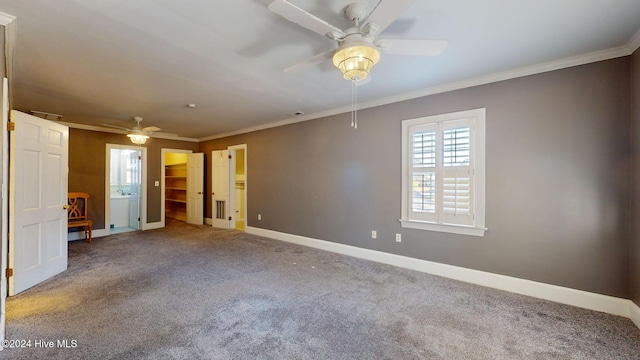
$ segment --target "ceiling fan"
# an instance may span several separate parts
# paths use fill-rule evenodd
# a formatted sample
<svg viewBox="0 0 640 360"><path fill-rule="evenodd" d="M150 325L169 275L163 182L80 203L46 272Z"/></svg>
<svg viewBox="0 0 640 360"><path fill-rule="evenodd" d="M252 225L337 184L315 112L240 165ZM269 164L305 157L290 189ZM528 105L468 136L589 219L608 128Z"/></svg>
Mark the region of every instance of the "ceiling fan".
<svg viewBox="0 0 640 360"><path fill-rule="evenodd" d="M344 78L355 82L365 80L373 66L380 59L380 52L389 54L423 56L436 56L441 54L449 43L444 40L432 40L424 39L420 40L400 39L377 39L378 35L399 17L415 0L380 0L376 7L369 12L364 3L360 2L351 3L344 8L344 14L353 23L353 27L342 30L292 4L285 0L275 0L269 4L268 9L288 20L316 33L336 41L338 48L317 55L302 62L284 69L285 72L294 72L305 67L323 62L329 58L333 59L333 64L341 70Z"/></svg>
<svg viewBox="0 0 640 360"><path fill-rule="evenodd" d="M101 124L104 126L120 129L127 131L127 135L133 143L140 145L144 144L149 137L150 134L161 131L161 128L155 126L151 126L143 128L139 125L143 118L137 116L132 119L137 123L134 127L130 128L122 127L114 125L106 124Z"/></svg>

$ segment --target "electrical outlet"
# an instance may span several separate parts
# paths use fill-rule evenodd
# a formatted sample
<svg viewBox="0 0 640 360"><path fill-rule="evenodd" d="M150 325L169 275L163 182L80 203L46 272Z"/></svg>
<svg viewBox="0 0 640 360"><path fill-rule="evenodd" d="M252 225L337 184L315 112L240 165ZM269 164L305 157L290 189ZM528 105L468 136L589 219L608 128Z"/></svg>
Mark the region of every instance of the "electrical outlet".
<svg viewBox="0 0 640 360"><path fill-rule="evenodd" d="M260 222L261 219L261 214L258 214L257 217Z"/></svg>
<svg viewBox="0 0 640 360"><path fill-rule="evenodd" d="M377 237L377 232L376 230L372 230L371 233L371 237L374 239L378 238Z"/></svg>
<svg viewBox="0 0 640 360"><path fill-rule="evenodd" d="M396 233L396 242L401 242L401 235L400 233Z"/></svg>

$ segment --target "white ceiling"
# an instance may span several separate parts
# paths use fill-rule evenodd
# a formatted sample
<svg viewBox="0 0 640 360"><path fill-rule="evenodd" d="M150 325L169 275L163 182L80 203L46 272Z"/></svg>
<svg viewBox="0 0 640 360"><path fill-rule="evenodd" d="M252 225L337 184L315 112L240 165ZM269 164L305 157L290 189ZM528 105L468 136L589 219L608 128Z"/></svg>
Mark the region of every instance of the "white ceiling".
<svg viewBox="0 0 640 360"><path fill-rule="evenodd" d="M297 73L284 73L283 69L334 47L334 42L285 20L266 9L271 0L212 1L208 0L55 0L0 0L0 11L15 16L17 33L12 79L13 107L23 111L37 110L64 115L62 121L91 125L106 123L123 126L133 126L132 116L143 116L143 126L155 125L167 132L200 139L273 123L291 121L287 113L301 111L304 119L348 110L351 103L351 85L329 61ZM403 94L420 94L468 79L489 79L488 75L518 74L518 68L543 69L563 64L627 55L638 47L640 40L640 0L416 0L400 18L383 32L384 38L443 39L450 42L442 56L429 58L384 54L372 71L372 82L358 88L358 101L364 106L402 98ZM294 4L343 29L349 24L340 12L351 0L289 0ZM185 106L190 103L197 104L194 110ZM371 8L377 0L366 0Z"/></svg>

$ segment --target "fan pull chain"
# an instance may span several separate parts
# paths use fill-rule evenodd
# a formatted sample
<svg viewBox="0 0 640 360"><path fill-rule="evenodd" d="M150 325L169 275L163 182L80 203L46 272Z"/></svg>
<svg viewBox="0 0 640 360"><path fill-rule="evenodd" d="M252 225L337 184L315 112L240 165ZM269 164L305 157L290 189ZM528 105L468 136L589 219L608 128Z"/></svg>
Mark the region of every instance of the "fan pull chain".
<svg viewBox="0 0 640 360"><path fill-rule="evenodd" d="M357 89L356 80L352 80L352 110L351 127L355 129L357 129Z"/></svg>

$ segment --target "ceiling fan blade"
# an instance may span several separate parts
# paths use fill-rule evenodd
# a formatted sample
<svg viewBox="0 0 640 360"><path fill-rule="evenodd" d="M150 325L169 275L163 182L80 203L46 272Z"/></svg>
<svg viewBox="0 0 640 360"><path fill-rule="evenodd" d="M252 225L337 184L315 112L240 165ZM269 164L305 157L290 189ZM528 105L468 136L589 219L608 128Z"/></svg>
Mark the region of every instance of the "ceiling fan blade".
<svg viewBox="0 0 640 360"><path fill-rule="evenodd" d="M295 73L306 68L323 62L331 58L335 52L335 50L331 50L314 56L301 62L286 68L282 70L287 73Z"/></svg>
<svg viewBox="0 0 640 360"><path fill-rule="evenodd" d="M157 138L161 138L168 139L175 138L179 137L179 135L174 133L166 133L163 132L159 133L155 133L154 132L153 137Z"/></svg>
<svg viewBox="0 0 640 360"><path fill-rule="evenodd" d="M268 9L274 13L279 15L288 20L323 36L327 36L327 34L333 33L337 34L342 38L345 34L342 30L311 14L300 8L284 0L276 0L268 5Z"/></svg>
<svg viewBox="0 0 640 360"><path fill-rule="evenodd" d="M131 129L129 128L113 125L103 123L100 125L104 126L119 129L127 131L131 131Z"/></svg>
<svg viewBox="0 0 640 360"><path fill-rule="evenodd" d="M362 24L369 23L374 23L380 27L379 32L381 32L397 19L415 0L381 0L364 21L361 21Z"/></svg>
<svg viewBox="0 0 640 360"><path fill-rule="evenodd" d="M445 50L448 45L448 42L444 40L418 40L396 39L380 39L375 44L380 50L386 54L388 54L422 56L436 56L441 54Z"/></svg>
<svg viewBox="0 0 640 360"><path fill-rule="evenodd" d="M151 127L146 127L142 129L142 131L147 132L156 132L161 131L161 128L154 126L149 126Z"/></svg>

